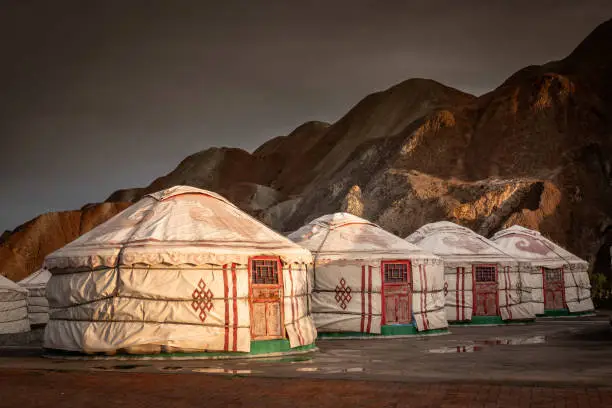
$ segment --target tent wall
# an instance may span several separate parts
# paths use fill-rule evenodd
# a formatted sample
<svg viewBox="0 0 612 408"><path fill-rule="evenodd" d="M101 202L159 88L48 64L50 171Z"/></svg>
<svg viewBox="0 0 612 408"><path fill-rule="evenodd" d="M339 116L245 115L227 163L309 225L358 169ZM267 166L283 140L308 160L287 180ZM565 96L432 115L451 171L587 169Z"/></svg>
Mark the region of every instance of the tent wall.
<svg viewBox="0 0 612 408"><path fill-rule="evenodd" d="M209 265L197 268L169 268L164 266L148 267L112 268L72 273L54 273L47 286L47 297L53 310L45 334L45 348L92 352L113 352L119 350L136 353L216 351L249 352L251 339L250 329L249 274L246 264L223 267ZM293 304L297 312L284 316L291 326L288 330L292 346L306 344L314 337L305 306L306 272L298 267L291 277L283 275L289 282L285 282L285 310ZM293 328L300 322L300 329Z"/></svg>
<svg viewBox="0 0 612 408"><path fill-rule="evenodd" d="M517 320L534 318L534 313L532 305L532 297L534 278L529 267L519 265L515 262L497 262L498 301L500 317L504 320ZM480 264L491 264L491 262L466 261L453 261L445 262L444 273L447 288L446 303L446 316L449 321L468 321L472 319L474 302L473 287L473 266Z"/></svg>
<svg viewBox="0 0 612 408"><path fill-rule="evenodd" d="M375 261L337 261L317 263L315 270L315 286L313 292L313 316L319 332L359 332L381 334L383 300L381 294L382 287L381 266L380 260ZM412 260L412 310L418 331L446 328L447 324L444 308L444 290L443 267L441 261L433 263L429 260ZM346 293L350 287L350 301L346 301Z"/></svg>
<svg viewBox="0 0 612 408"><path fill-rule="evenodd" d="M380 334L382 314L381 301L381 284L380 263L373 263L369 264L359 261L334 261L318 263L315 267L314 275L315 281L312 298L313 318L319 332L360 332ZM336 300L337 294L340 301Z"/></svg>
<svg viewBox="0 0 612 408"><path fill-rule="evenodd" d="M0 334L4 334L26 332L30 330L30 324L28 319L26 293L22 292L2 289L0 292Z"/></svg>
<svg viewBox="0 0 612 408"><path fill-rule="evenodd" d="M565 285L564 289L565 301L569 312L574 313L589 311L595 310L591 296L591 288L589 276L587 270L589 264L583 263L573 263L564 267L564 281Z"/></svg>
<svg viewBox="0 0 612 408"><path fill-rule="evenodd" d="M49 319L49 306L48 301L46 298L45 288L27 288L28 292L27 299L27 303L28 315L31 325L42 325L47 323Z"/></svg>

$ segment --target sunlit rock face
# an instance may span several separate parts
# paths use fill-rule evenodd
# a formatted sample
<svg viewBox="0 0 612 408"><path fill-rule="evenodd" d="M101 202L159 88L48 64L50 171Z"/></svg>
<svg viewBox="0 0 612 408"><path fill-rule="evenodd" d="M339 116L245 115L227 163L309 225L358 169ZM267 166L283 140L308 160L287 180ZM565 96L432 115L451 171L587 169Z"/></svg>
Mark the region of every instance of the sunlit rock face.
<svg viewBox="0 0 612 408"><path fill-rule="evenodd" d="M119 191L111 195L107 201L135 201L145 194L179 184L190 185L215 191L228 197L243 209L278 231L292 231L318 216L344 210L368 219L401 236L406 236L424 224L445 219L469 227L486 236L515 223L539 231L593 264L598 253L609 253L606 232L612 224L612 59L608 50L612 37L612 22L605 22L585 39L567 58L540 66L529 66L515 73L496 89L478 98L430 80L412 79L366 97L335 123L307 122L288 135L274 138L251 153L239 149L211 148L188 157L171 172L146 187ZM26 265L0 269L5 275L15 268L33 272L51 246L24 251L20 243L2 247L1 265ZM70 230L69 237L75 237L82 231L63 227L73 223L55 214L59 231ZM41 229L40 234L50 237L57 232ZM600 270L609 274L609 263L604 267Z"/></svg>

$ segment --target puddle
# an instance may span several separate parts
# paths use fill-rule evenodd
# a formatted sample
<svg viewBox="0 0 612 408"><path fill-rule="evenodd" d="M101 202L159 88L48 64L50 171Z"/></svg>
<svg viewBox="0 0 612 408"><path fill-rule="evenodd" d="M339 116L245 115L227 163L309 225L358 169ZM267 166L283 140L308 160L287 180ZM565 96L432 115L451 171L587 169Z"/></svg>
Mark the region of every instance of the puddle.
<svg viewBox="0 0 612 408"><path fill-rule="evenodd" d="M468 346L443 347L442 348L432 349L428 350L429 353L438 353L442 354L449 353L471 353L477 351L481 351L482 347L470 345Z"/></svg>
<svg viewBox="0 0 612 408"><path fill-rule="evenodd" d="M530 337L519 337L497 338L489 340L479 341L478 343L487 345L491 346L500 345L523 345L538 344L542 344L546 343L546 336L534 336Z"/></svg>
<svg viewBox="0 0 612 408"><path fill-rule="evenodd" d="M167 367L162 367L158 368L161 370L168 371L179 371L183 369L183 367L175 366L169 366Z"/></svg>
<svg viewBox="0 0 612 408"><path fill-rule="evenodd" d="M139 365L121 364L123 365L105 366L97 366L91 367L91 369L96 370L101 370L105 371L112 370L129 370L140 367L145 367L148 365Z"/></svg>
<svg viewBox="0 0 612 408"><path fill-rule="evenodd" d="M237 369L212 368L211 368L199 368L191 370L194 372L204 373L217 374L226 374L239 375L252 374L258 372L253 370L247 369L243 370Z"/></svg>
<svg viewBox="0 0 612 408"><path fill-rule="evenodd" d="M297 368L296 371L299 372L315 372L319 370L319 368L315 367L304 367L300 368Z"/></svg>

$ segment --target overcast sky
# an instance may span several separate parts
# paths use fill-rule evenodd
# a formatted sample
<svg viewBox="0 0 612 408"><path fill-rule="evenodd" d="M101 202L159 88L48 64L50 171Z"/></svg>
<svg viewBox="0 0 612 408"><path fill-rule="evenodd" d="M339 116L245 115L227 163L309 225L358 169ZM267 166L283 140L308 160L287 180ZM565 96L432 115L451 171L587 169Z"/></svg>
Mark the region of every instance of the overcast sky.
<svg viewBox="0 0 612 408"><path fill-rule="evenodd" d="M185 156L212 146L233 146L251 150L269 138L286 133L308 120L335 121L366 95L412 77L430 78L470 93L481 94L499 85L506 77L522 67L564 57L600 23L612 16L612 0L566 1L454 1L337 0L305 1L233 1L43 0L0 0L0 202L0 230L11 229L42 212L78 208L86 203L104 200L115 189L144 185L173 169Z"/></svg>

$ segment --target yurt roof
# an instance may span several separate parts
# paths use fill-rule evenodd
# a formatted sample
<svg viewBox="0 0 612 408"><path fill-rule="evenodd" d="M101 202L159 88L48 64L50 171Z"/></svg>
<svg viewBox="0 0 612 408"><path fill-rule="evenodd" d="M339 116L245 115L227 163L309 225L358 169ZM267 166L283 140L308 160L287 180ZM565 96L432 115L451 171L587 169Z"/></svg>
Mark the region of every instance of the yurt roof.
<svg viewBox="0 0 612 408"><path fill-rule="evenodd" d="M377 225L354 215L347 213L335 213L319 217L290 234L289 238L298 244L312 251L316 259L369 259L394 258L398 259L413 258L422 258L439 259L438 257L386 231Z"/></svg>
<svg viewBox="0 0 612 408"><path fill-rule="evenodd" d="M228 200L216 193L188 186L176 186L146 196L117 215L60 249L47 256L44 263L47 268L70 268L144 264L149 265L202 265L206 264L221 265L232 263L247 264L250 256L277 256L287 263L310 263L313 257L308 251L292 242L242 211Z"/></svg>
<svg viewBox="0 0 612 408"><path fill-rule="evenodd" d="M51 277L51 274L49 270L45 268L41 268L24 279L18 282L19 285L28 288L41 287L45 287L47 283Z"/></svg>
<svg viewBox="0 0 612 408"><path fill-rule="evenodd" d="M554 268L553 264L576 263L587 263L585 261L556 244L545 237L539 232L518 225L514 225L506 229L498 231L491 239L493 241L511 255L519 259L542 265L549 265Z"/></svg>
<svg viewBox="0 0 612 408"><path fill-rule="evenodd" d="M424 225L406 238L407 241L426 249L440 256L444 259L486 259L490 260L499 259L507 260L512 259L511 255L507 253L501 248L491 241L468 228L456 224L448 221L440 221Z"/></svg>
<svg viewBox="0 0 612 408"><path fill-rule="evenodd" d="M0 292L16 292L27 293L26 289L21 287L16 283L5 277L1 275L0 276Z"/></svg>

